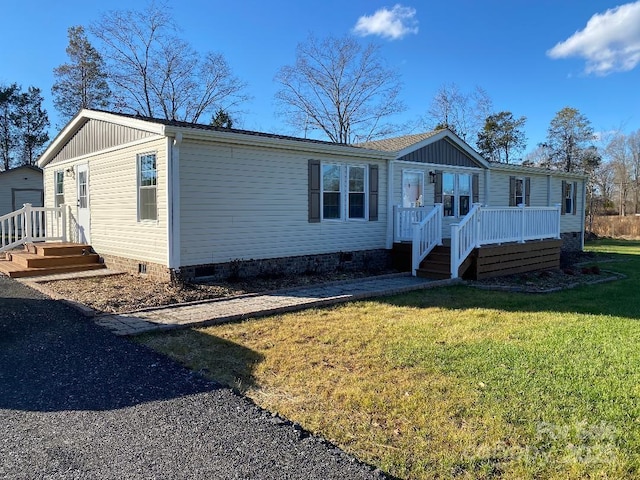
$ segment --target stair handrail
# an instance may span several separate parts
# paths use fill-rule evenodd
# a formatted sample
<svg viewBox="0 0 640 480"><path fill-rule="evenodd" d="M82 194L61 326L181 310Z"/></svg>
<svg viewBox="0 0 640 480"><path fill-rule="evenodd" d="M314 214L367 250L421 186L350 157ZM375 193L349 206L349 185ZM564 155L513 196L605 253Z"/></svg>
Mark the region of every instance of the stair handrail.
<svg viewBox="0 0 640 480"><path fill-rule="evenodd" d="M29 242L35 241L56 240L66 241L66 208L64 204L57 207L35 207L27 203L22 208L4 215L0 216L0 252L6 251Z"/></svg>
<svg viewBox="0 0 640 480"><path fill-rule="evenodd" d="M4 215L0 216L0 252L8 250L20 245L24 242L27 233L25 227L26 207L22 208Z"/></svg>
<svg viewBox="0 0 640 480"><path fill-rule="evenodd" d="M476 203L459 223L451 225L451 278L454 279L459 277L458 272L459 268L473 250L479 246L479 222L480 218L481 204Z"/></svg>
<svg viewBox="0 0 640 480"><path fill-rule="evenodd" d="M422 260L438 245L442 245L442 231L443 205L441 203L433 205L434 207L421 222L414 222L413 227L412 250L412 275L415 276Z"/></svg>

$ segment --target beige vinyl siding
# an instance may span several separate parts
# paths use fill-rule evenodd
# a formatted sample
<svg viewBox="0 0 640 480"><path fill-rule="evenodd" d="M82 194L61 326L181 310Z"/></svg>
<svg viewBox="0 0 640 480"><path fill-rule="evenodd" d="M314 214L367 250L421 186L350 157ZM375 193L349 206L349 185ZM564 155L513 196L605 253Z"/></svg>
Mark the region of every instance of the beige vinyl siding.
<svg viewBox="0 0 640 480"><path fill-rule="evenodd" d="M562 181L571 182L576 182L577 184L576 196L577 210L575 216L573 213L561 215L561 232L578 232L582 231L582 226L583 218L585 213L582 193L583 191L583 181L568 177L567 178L555 177L551 179L551 199L553 205L562 203Z"/></svg>
<svg viewBox="0 0 640 480"><path fill-rule="evenodd" d="M21 168L10 171L0 173L0 216L4 215L22 207L22 203L20 202L20 198L40 198L36 206L41 204L41 196L35 190L43 191L43 178L41 173L29 168ZM25 190L29 190L29 192L24 192L24 195L16 192L19 204L13 205L14 195L14 189Z"/></svg>
<svg viewBox="0 0 640 480"><path fill-rule="evenodd" d="M513 176L522 178L529 177L531 182L531 206L554 206L560 203L562 194L561 189L562 181L577 182L577 215L570 214L561 216L561 233L582 231L582 218L584 214L584 208L582 194L583 180L570 176L563 176L557 173L552 174L532 172L516 172L491 170L490 206L509 206L509 178Z"/></svg>
<svg viewBox="0 0 640 480"><path fill-rule="evenodd" d="M452 166L436 164L423 164L415 162L396 161L394 164L393 175L394 179L393 202L394 206L402 205L402 174L403 170L416 171L423 171L425 184L424 201L425 206L434 206L434 193L435 185L429 182L429 172L441 171L447 173L474 174L478 174L479 198L480 203L484 203L485 181L484 170L475 168L464 168ZM457 217L443 217L443 238L450 238L451 225L458 222L461 219Z"/></svg>
<svg viewBox="0 0 640 480"><path fill-rule="evenodd" d="M224 262L236 259L261 259L385 248L386 240L386 227L387 169L386 162L286 150L225 145L218 143L199 143L185 140L180 150L181 234L181 262L182 266ZM379 221L323 221L316 223L308 223L308 159L331 163L362 165L379 165Z"/></svg>
<svg viewBox="0 0 640 480"><path fill-rule="evenodd" d="M541 207L548 206L547 185L547 175L537 175L532 173L506 172L492 170L491 173L491 178L489 200L490 206L497 207L509 206L510 181L510 177L523 178L530 178L530 206L535 207Z"/></svg>
<svg viewBox="0 0 640 480"><path fill-rule="evenodd" d="M166 138L157 138L143 143L84 158L78 161L69 161L60 166L51 164L45 167L46 199L47 206L54 206L54 171L61 168L65 169L88 163L89 177L89 203L91 211L91 244L98 253L167 265L167 198L166 191L167 177ZM137 154L157 153L158 178L157 182L158 222L138 222L137 199ZM72 224L76 214L76 203L77 193L76 178L65 175L64 187L65 201L69 208ZM70 238L74 238L75 233L71 227Z"/></svg>

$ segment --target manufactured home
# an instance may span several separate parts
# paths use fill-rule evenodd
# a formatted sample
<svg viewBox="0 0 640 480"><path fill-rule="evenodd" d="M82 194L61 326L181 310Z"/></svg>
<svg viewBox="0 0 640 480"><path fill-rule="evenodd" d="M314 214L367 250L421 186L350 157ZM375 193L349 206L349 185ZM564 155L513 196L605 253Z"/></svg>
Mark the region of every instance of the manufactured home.
<svg viewBox="0 0 640 480"><path fill-rule="evenodd" d="M55 241L80 244L92 249L107 267L168 279L175 275L184 278L295 274L341 269L381 269L393 263L416 274L431 275L429 264L445 264L444 277L496 275L557 265L560 249L583 248L585 176L540 169L489 163L449 129L356 145L349 145L93 110L82 110L59 134L38 161L44 172L45 207L15 214L36 217L23 221L47 227L28 231L22 242ZM492 267L482 266L491 258Z"/></svg>

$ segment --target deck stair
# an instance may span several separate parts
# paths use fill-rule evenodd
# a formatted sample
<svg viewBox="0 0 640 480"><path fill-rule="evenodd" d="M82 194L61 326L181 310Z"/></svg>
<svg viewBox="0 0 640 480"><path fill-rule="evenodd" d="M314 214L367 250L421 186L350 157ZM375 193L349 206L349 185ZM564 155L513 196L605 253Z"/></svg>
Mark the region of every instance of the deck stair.
<svg viewBox="0 0 640 480"><path fill-rule="evenodd" d="M441 246L436 246L421 263L416 275L423 278L438 279L451 279L451 246L446 244ZM474 257L471 254L462 264L458 270L459 277L463 277L473 264Z"/></svg>
<svg viewBox="0 0 640 480"><path fill-rule="evenodd" d="M100 256L93 251L91 245L70 243L30 243L26 244L23 251L15 250L6 252L5 259L0 261L0 273L14 278L30 277L102 269L106 267L100 261Z"/></svg>

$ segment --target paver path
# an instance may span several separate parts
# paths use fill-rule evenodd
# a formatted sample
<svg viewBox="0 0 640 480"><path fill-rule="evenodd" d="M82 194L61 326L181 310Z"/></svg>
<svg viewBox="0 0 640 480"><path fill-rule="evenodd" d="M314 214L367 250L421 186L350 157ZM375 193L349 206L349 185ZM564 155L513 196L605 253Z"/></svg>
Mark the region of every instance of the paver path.
<svg viewBox="0 0 640 480"><path fill-rule="evenodd" d="M400 293L450 283L450 280L438 282L406 275L392 275L325 284L309 287L297 288L256 295L247 295L226 299L221 299L145 310L130 314L101 315L95 318L95 322L118 335L133 335L155 330L201 326L256 316L262 316L378 296Z"/></svg>
<svg viewBox="0 0 640 480"><path fill-rule="evenodd" d="M160 479L371 479L383 477L382 473L360 463L321 439L307 434L298 427L257 407L228 389L220 387L143 347L109 333L61 302L52 300L7 277L0 278L0 479Z"/></svg>

